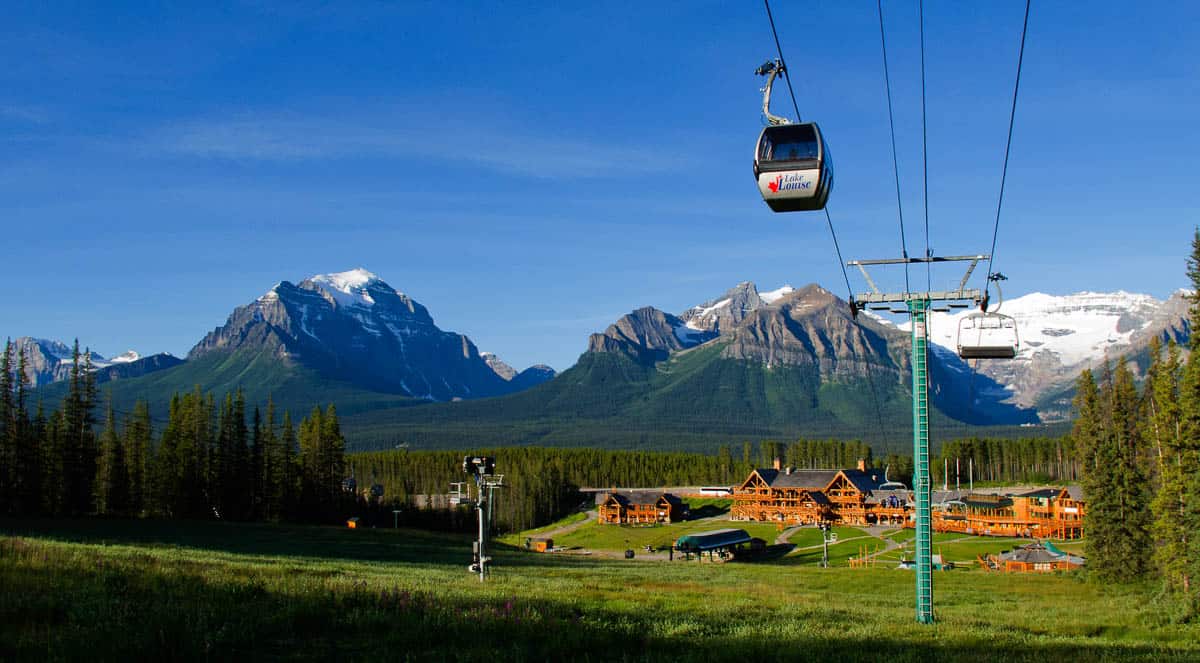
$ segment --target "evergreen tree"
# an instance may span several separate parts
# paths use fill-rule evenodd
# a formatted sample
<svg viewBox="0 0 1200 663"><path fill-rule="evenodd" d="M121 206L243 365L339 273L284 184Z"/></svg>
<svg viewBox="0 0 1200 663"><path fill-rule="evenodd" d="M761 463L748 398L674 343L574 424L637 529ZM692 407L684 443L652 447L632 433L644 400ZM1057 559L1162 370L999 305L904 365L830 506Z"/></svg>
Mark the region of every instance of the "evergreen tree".
<svg viewBox="0 0 1200 663"><path fill-rule="evenodd" d="M1131 372L1123 357L1117 364L1109 392L1112 431L1109 437L1113 445L1116 464L1113 468L1121 507L1120 512L1122 535L1119 539L1119 559L1124 566L1122 577L1129 580L1140 578L1149 570L1152 547L1150 533L1151 512L1150 507L1151 496L1145 469L1149 459L1142 435L1143 429L1141 400Z"/></svg>
<svg viewBox="0 0 1200 663"><path fill-rule="evenodd" d="M285 411L283 417L281 434L278 447L280 451L278 464L280 505L280 512L283 517L296 516L300 498L300 475L301 471L298 456L296 432L289 412Z"/></svg>
<svg viewBox="0 0 1200 663"><path fill-rule="evenodd" d="M253 520L258 520L264 518L265 496L265 478L266 474L264 445L265 439L260 409L256 405L254 409L250 431L251 436L248 498L250 506L249 517Z"/></svg>
<svg viewBox="0 0 1200 663"><path fill-rule="evenodd" d="M68 380L68 392L64 399L61 437L63 510L69 514L76 515L88 512L92 505L92 491L95 475L96 453L93 429L94 422L95 386L89 351L85 351L82 360L77 339L72 348L72 364Z"/></svg>
<svg viewBox="0 0 1200 663"><path fill-rule="evenodd" d="M14 464L14 450L16 433L14 424L15 414L12 359L13 353L13 345L10 338L5 343L3 354L0 358L0 503L5 511L11 510L14 503L16 474Z"/></svg>
<svg viewBox="0 0 1200 663"><path fill-rule="evenodd" d="M150 463L149 456L151 449L153 432L148 402L139 400L135 405L132 415L126 420L123 437L124 453L128 471L129 499L129 509L132 514L141 514L147 507L147 497L149 492L148 467Z"/></svg>
<svg viewBox="0 0 1200 663"><path fill-rule="evenodd" d="M1180 365L1178 348L1171 341L1164 359L1157 339L1151 344L1152 362L1147 374L1146 386L1148 417L1147 430L1157 449L1158 489L1152 504L1154 519L1152 530L1156 543L1154 561L1169 589L1187 592L1190 588L1190 578L1187 567L1187 543L1189 534L1184 523L1186 500L1186 489L1180 419L1179 394Z"/></svg>
<svg viewBox="0 0 1200 663"><path fill-rule="evenodd" d="M1088 507L1085 537L1085 553L1089 561L1089 567L1096 570L1101 577L1109 577L1108 568L1119 526L1115 521L1117 508L1113 501L1114 493L1111 474L1100 470L1111 465L1113 461L1109 456L1109 445L1103 440L1104 432L1101 422L1102 415L1099 391L1091 371L1085 369L1077 380L1073 404L1076 411L1072 435L1080 449L1085 469L1083 475L1082 486Z"/></svg>
<svg viewBox="0 0 1200 663"><path fill-rule="evenodd" d="M110 398L104 428L100 438L100 455L96 477L95 493L96 511L99 515L124 515L128 512L129 502L129 472L125 461L124 446L116 430L115 416Z"/></svg>
<svg viewBox="0 0 1200 663"><path fill-rule="evenodd" d="M341 493L341 483L346 474L345 453L345 439L340 430L340 425L335 406L331 403L327 408L322 419L321 434L321 445L324 463L329 469L329 475L326 479L326 489L331 504L336 503Z"/></svg>
<svg viewBox="0 0 1200 663"><path fill-rule="evenodd" d="M41 493L41 463L40 442L27 409L29 381L27 373L27 362L25 350L20 350L14 379L15 391L14 403L15 407L13 424L14 428L13 444L16 492L16 510L21 513L32 514L40 511Z"/></svg>
<svg viewBox="0 0 1200 663"><path fill-rule="evenodd" d="M1193 534L1200 531L1200 335L1194 332L1200 328L1200 228L1193 233L1192 250L1187 262L1187 273L1193 289L1189 313L1192 332L1189 344L1190 354L1180 381L1180 471L1185 481L1180 519L1183 531L1193 533L1186 545L1186 576L1190 581L1190 599L1194 610L1200 609L1200 551L1200 537Z"/></svg>

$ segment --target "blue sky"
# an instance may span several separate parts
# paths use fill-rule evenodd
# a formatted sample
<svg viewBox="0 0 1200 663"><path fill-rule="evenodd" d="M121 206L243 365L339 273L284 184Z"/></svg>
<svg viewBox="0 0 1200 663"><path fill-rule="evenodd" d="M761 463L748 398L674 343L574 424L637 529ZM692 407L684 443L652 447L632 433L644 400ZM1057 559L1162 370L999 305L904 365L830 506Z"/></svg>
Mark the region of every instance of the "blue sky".
<svg viewBox="0 0 1200 663"><path fill-rule="evenodd" d="M653 305L675 313L749 279L766 289L815 282L846 295L821 213L773 214L760 202L749 165L760 122L757 65L775 53L764 11L756 2L599 3L243 3L223 6L7 4L0 17L0 212L8 301L0 315L0 334L79 339L102 353L170 351L180 356L232 311L282 280L363 266L429 307L439 326L465 334L519 368L540 361L565 370L585 347L587 336L636 306ZM995 268L1011 277L1005 294L1124 289L1163 297L1182 285L1191 229L1200 222L1193 173L1200 150L1200 3L1064 3L1034 2ZM994 215L1024 3L928 1L926 11L931 244L937 254L986 252ZM837 159L837 184L829 206L847 258L894 257L900 247L875 3L776 1L773 6L804 118L820 122ZM884 2L910 252L923 249L917 2ZM883 287L903 285L896 273L880 275ZM956 275L934 273L935 288Z"/></svg>

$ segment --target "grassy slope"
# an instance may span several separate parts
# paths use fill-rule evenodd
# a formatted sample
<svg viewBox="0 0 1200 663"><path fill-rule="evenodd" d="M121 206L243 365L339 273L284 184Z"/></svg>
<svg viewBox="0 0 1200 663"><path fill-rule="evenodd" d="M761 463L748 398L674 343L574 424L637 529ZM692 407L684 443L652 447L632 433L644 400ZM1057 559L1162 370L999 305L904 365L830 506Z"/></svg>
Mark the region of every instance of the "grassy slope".
<svg viewBox="0 0 1200 663"><path fill-rule="evenodd" d="M0 622L0 659L181 660L248 658L293 659L579 660L679 660L703 651L705 660L883 660L896 661L1196 660L1200 655L1200 628L1161 624L1151 588L1099 586L1068 576L1027 576L954 572L937 575L938 625L926 628L912 622L912 574L888 570L821 569L770 564L699 564L590 559L500 550L493 579L483 585L465 572L468 538L407 531L193 523L0 521Z"/></svg>

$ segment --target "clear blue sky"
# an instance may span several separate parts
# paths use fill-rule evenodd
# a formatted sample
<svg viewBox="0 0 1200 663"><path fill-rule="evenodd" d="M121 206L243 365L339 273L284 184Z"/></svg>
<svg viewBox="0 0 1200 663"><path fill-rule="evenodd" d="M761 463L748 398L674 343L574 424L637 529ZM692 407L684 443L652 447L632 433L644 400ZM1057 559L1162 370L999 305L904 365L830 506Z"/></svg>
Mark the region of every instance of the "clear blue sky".
<svg viewBox="0 0 1200 663"><path fill-rule="evenodd" d="M774 215L759 200L749 166L760 123L757 65L775 53L765 14L757 2L485 3L313 4L266 2L214 6L8 4L0 12L0 259L8 286L0 333L80 340L102 353L169 351L181 356L207 331L278 281L364 266L429 307L439 326L465 334L519 368L538 361L567 369L585 347L586 337L625 312L646 304L677 312L746 279L768 288L816 281L844 296L845 290L821 213ZM1125 289L1163 297L1181 285L1191 228L1200 221L1193 173L1200 153L1200 3L1069 2L1034 2L996 268L1010 276L1008 294ZM938 254L986 251L993 220L1024 2L929 0L926 12L931 233ZM836 155L837 183L830 205L846 258L895 257L899 242L877 20L874 2L776 2L774 9L804 118L820 121ZM885 5L909 246L923 248L917 3L892 0Z"/></svg>

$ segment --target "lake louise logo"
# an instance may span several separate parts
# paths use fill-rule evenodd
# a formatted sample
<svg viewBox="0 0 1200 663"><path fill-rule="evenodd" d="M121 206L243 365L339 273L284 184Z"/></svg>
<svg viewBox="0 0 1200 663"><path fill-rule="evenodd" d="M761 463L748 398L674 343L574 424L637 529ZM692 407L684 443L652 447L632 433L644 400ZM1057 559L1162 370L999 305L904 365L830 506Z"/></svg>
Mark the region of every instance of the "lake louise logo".
<svg viewBox="0 0 1200 663"><path fill-rule="evenodd" d="M807 190L811 188L812 180L806 180L806 175L792 174L787 175L778 175L774 181L769 181L767 186L772 193L778 193L782 191L797 190Z"/></svg>

